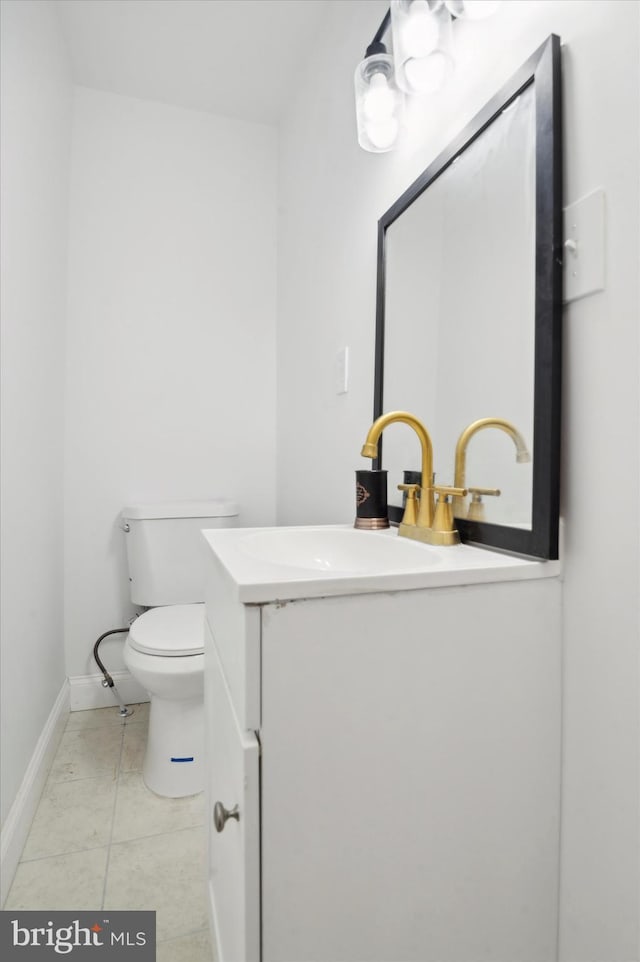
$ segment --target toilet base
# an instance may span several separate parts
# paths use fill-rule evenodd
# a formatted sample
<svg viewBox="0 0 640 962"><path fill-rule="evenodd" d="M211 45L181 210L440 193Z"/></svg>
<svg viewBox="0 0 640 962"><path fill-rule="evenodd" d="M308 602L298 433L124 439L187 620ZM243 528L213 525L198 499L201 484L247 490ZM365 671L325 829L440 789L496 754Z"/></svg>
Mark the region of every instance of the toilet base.
<svg viewBox="0 0 640 962"><path fill-rule="evenodd" d="M147 787L156 794L167 797L181 797L196 794L204 790L205 785L204 746L204 715L203 698L170 701L151 694L148 741L143 766L143 778Z"/></svg>

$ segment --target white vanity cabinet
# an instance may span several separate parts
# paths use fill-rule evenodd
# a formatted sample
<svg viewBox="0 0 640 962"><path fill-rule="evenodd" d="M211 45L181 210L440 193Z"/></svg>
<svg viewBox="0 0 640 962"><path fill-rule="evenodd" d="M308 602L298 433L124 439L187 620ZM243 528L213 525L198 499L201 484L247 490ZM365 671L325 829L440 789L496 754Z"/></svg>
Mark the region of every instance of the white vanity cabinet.
<svg viewBox="0 0 640 962"><path fill-rule="evenodd" d="M212 552L207 585L205 675L208 749L209 892L216 962L549 962L556 958L560 761L560 585L557 577L243 604L229 571ZM212 821L216 802L233 814L218 833Z"/></svg>

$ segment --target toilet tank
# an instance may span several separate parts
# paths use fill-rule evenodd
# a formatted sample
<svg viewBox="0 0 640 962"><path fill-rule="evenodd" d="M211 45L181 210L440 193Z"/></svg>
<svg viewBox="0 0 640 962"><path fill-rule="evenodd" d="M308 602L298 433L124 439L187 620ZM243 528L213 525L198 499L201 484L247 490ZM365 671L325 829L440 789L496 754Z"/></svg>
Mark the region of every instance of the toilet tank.
<svg viewBox="0 0 640 962"><path fill-rule="evenodd" d="M238 510L236 503L226 499L215 499L208 501L195 501L132 505L124 508L121 513L122 525L125 532L131 599L134 604L147 607L199 603L204 600L204 574L205 544L201 534L202 529L233 527L237 524Z"/></svg>

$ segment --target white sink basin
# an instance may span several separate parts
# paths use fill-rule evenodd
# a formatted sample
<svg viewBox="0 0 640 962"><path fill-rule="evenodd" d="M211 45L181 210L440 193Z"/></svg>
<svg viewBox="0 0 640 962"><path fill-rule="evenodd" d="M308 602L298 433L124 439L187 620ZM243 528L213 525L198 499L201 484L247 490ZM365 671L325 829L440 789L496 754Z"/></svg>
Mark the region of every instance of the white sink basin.
<svg viewBox="0 0 640 962"><path fill-rule="evenodd" d="M255 532L242 538L239 543L239 548L254 559L275 564L319 571L354 574L378 574L393 571L415 571L417 566L421 568L433 566L441 561L441 550L425 547L410 541L391 537L381 537L379 533L353 529L315 528L317 529L284 528Z"/></svg>
<svg viewBox="0 0 640 962"><path fill-rule="evenodd" d="M435 547L398 537L396 529L369 532L357 530L349 525L267 528L238 528L206 530L203 535L211 550L210 562L227 584L231 596L248 605L346 594L412 590L416 589L555 576L559 571L559 562L542 562L514 557L461 544L449 547Z"/></svg>

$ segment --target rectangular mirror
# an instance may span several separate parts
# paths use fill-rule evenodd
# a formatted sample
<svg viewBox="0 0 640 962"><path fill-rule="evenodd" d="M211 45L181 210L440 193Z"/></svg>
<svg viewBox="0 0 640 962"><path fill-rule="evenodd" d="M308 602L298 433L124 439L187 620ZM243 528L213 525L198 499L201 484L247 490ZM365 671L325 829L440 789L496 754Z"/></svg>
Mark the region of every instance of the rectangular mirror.
<svg viewBox="0 0 640 962"><path fill-rule="evenodd" d="M562 243L560 75L560 40L552 36L380 219L378 226L378 270L374 418L391 410L409 410L425 423L432 437L437 483L468 487L470 494L453 505L462 540L542 558L557 558L558 549ZM420 457L413 432L399 424L386 433L376 466L389 470L391 521L402 519L401 498L392 494L406 471L419 471Z"/></svg>

